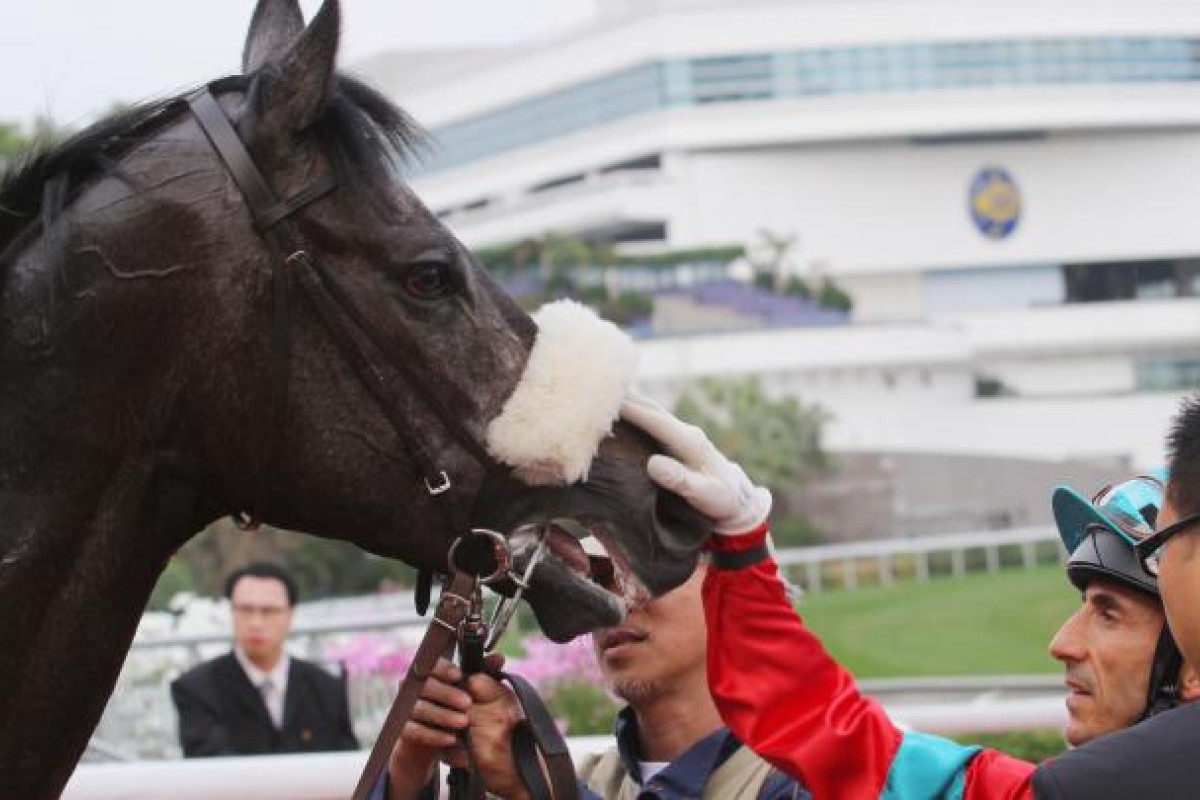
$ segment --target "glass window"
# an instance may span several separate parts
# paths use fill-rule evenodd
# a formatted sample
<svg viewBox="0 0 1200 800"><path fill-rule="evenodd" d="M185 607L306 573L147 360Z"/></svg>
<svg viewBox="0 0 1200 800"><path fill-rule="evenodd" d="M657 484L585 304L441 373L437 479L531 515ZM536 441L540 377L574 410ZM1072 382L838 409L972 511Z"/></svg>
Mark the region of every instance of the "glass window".
<svg viewBox="0 0 1200 800"><path fill-rule="evenodd" d="M1200 388L1200 354L1180 356L1147 356L1135 360L1135 376L1136 386L1139 391L1171 391L1190 390Z"/></svg>
<svg viewBox="0 0 1200 800"><path fill-rule="evenodd" d="M783 97L930 91L1049 84L1200 81L1200 40L1180 37L1081 37L1072 39L1024 39L845 47L665 60L637 66L475 116L432 130L440 149L418 173L451 167L658 109L698 104L743 102Z"/></svg>

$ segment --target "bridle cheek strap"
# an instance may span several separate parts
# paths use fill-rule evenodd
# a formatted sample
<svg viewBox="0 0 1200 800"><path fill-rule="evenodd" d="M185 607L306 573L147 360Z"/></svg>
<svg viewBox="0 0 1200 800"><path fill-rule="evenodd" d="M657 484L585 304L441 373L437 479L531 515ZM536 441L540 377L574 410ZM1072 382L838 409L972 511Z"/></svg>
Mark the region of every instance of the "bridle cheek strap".
<svg viewBox="0 0 1200 800"><path fill-rule="evenodd" d="M435 460L421 440L410 432L411 425L401 416L398 392L363 350L362 339L386 358L387 367L396 371L458 443L488 470L497 467L496 462L448 410L465 404L462 394L446 387L449 397L437 397L426 386L426 380L406 362L416 354L391 345L386 336L373 324L327 270L313 260L289 222L291 216L332 191L337 185L332 176L323 177L284 201L279 201L211 90L205 86L188 96L187 102L199 126L227 168L244 199L256 229L272 249L272 334L270 419L263 424L268 438L262 457L259 486L253 511L262 515L268 507L288 420L288 381L291 354L289 298L292 272L298 276L299 284L325 328L379 406L424 479L428 494L438 496L451 489L451 477L436 465Z"/></svg>
<svg viewBox="0 0 1200 800"><path fill-rule="evenodd" d="M224 163L246 202L256 229L273 250L272 269L271 393L270 414L264 429L268 438L259 465L260 477L253 508L256 514L264 514L272 494L272 484L288 420L288 387L291 356L289 283L286 271L287 261L303 250L288 226L279 224L303 208L334 190L338 184L329 175L284 201L279 202L214 95L206 85L187 97L187 103L202 131Z"/></svg>
<svg viewBox="0 0 1200 800"><path fill-rule="evenodd" d="M320 180L282 202L278 200L208 86L187 97L187 102L201 129L227 167L246 202L257 231L272 248L272 366L270 418L255 511L262 513L266 508L287 422L288 379L291 350L289 330L289 294L292 272L323 325L380 408L424 475L428 493L439 497L451 487L449 476L437 469L424 444L411 433L401 414L396 389L371 361L361 344L362 338L388 360L387 365L399 373L458 442L490 472L501 467L451 414L443 398L435 397L399 351L363 313L333 277L310 257L289 222L290 217L337 187L332 177ZM380 775L439 657L454 650L478 587L478 579L457 568L441 594L437 609L365 765L352 798L365 800ZM519 726L515 744L520 772L532 789L555 800L572 800L578 796L570 755L551 716L538 701L530 685L514 675L506 677L526 711L526 722ZM450 520L450 499L436 504ZM482 789L477 779L470 782L477 793ZM543 762L548 775L543 779L540 767Z"/></svg>
<svg viewBox="0 0 1200 800"><path fill-rule="evenodd" d="M187 97L187 102L199 125L214 148L221 157L242 194L254 220L256 229L265 236L280 222L336 188L336 181L328 176L284 201L277 201L273 192L215 97L207 86L197 90ZM288 232L285 228L278 236L287 244Z"/></svg>

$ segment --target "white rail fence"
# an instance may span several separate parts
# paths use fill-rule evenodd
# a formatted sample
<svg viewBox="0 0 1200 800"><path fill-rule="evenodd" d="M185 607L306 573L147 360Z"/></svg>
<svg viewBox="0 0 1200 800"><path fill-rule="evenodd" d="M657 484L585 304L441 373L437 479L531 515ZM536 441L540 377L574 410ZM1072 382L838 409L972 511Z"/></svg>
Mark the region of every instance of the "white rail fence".
<svg viewBox="0 0 1200 800"><path fill-rule="evenodd" d="M169 796L174 800L197 798L321 800L348 796L366 752L293 756L178 760L175 742L175 718L165 684L176 673L228 646L228 633L167 633L138 639L90 751L91 757L120 763L87 763L79 767L64 797L76 800L135 800ZM1007 567L1029 568L1065 557L1054 528L1031 528L849 543L780 550L775 554L782 568L811 592L928 580L939 575L960 576L973 571L994 572ZM1061 681L1052 675L863 681L863 690L879 697L897 722L923 730L952 734L1061 727L1065 720ZM414 642L427 622L400 603L384 603L326 620L301 619L291 634L297 652L318 655L323 639L362 632L387 631ZM356 724L365 742L378 730L395 684L389 680L386 687L351 687L352 698L357 697ZM583 737L571 741L576 753L604 747L608 737ZM160 743L158 750L129 746L130 737Z"/></svg>
<svg viewBox="0 0 1200 800"><path fill-rule="evenodd" d="M900 538L783 549L776 553L776 559L794 580L798 580L806 591L817 593L835 587L853 590L865 582L888 586L904 580L927 581L938 575L957 577L976 571L997 572L1008 565L1028 569L1050 561L1062 561L1066 554L1055 528L1046 526L1015 529Z"/></svg>
<svg viewBox="0 0 1200 800"><path fill-rule="evenodd" d="M200 661L230 650L230 637L227 630L219 632L167 632L136 638L89 748L87 757L98 760L172 759L181 755L177 740L177 717L167 689L170 681ZM429 621L407 608L405 602L371 607L365 612L342 614L328 621L303 620L296 623L289 635L289 650L295 654L322 662L324 645L361 633L382 632L397 642L415 647ZM369 742L381 726L395 692L396 679L386 673L348 676L351 714L359 740ZM338 664L328 664L336 671Z"/></svg>
<svg viewBox="0 0 1200 800"><path fill-rule="evenodd" d="M64 800L209 800L344 800L348 798L365 761L366 751L343 753L131 762L80 765L63 794ZM1061 728L1067 720L1062 696L1000 700L983 698L970 702L888 706L888 713L902 726L946 734ZM571 751L577 762L584 754L608 747L610 738L593 736L570 739Z"/></svg>

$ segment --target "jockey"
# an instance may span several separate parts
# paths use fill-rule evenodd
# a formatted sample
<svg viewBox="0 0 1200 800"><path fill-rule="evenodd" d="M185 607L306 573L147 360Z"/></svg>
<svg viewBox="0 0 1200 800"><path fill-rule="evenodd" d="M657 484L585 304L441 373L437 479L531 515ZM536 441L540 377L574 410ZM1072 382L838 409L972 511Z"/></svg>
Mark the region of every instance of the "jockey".
<svg viewBox="0 0 1200 800"><path fill-rule="evenodd" d="M1053 493L1052 504L1055 521L1067 552L1071 554L1067 566L1068 579L1086 596L1094 584L1124 586L1152 599L1156 610L1162 605L1157 578L1145 572L1128 541L1141 539L1153 531L1163 501L1165 469L1151 475L1141 475L1104 488L1090 501L1069 487L1058 486ZM1136 722L1175 707L1182 699L1191 700L1196 680L1193 670L1187 667L1162 614L1148 671L1144 701L1129 722ZM1069 621L1051 644L1051 653L1070 666L1070 646L1063 642ZM1068 738L1074 746L1086 742L1072 738L1068 727Z"/></svg>
<svg viewBox="0 0 1200 800"><path fill-rule="evenodd" d="M1034 797L1032 780L1036 766L995 751L895 727L879 703L859 693L852 675L833 659L792 608L768 545L769 491L753 485L741 468L724 457L698 428L683 423L650 401L633 397L623 406L622 417L658 440L670 456L653 456L646 467L652 479L714 520L715 535L709 538L713 562L702 590L709 633L709 684L720 712L735 735L784 772L798 778L816 798L847 800L996 800ZM1065 543L1074 552L1068 572L1073 583L1082 588L1103 580L1154 595L1157 587L1143 581L1116 524L1102 495L1096 507L1062 489L1056 495L1055 513ZM1149 703L1124 725L1174 702L1178 666L1165 643L1156 659ZM1133 512L1153 517L1157 503L1125 503ZM1145 501L1144 495L1113 491L1108 497ZM1084 513L1075 500L1088 504L1093 513Z"/></svg>

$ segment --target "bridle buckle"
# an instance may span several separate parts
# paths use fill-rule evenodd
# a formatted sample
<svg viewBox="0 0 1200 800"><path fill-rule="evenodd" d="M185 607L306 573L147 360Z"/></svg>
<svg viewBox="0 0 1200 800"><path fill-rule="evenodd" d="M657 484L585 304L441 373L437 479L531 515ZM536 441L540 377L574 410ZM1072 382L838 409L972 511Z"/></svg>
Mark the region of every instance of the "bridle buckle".
<svg viewBox="0 0 1200 800"><path fill-rule="evenodd" d="M450 478L445 470L440 470L438 476L438 485L431 484L430 480L427 476L424 481L428 493L432 496L436 496L444 493L452 487L452 483Z"/></svg>

